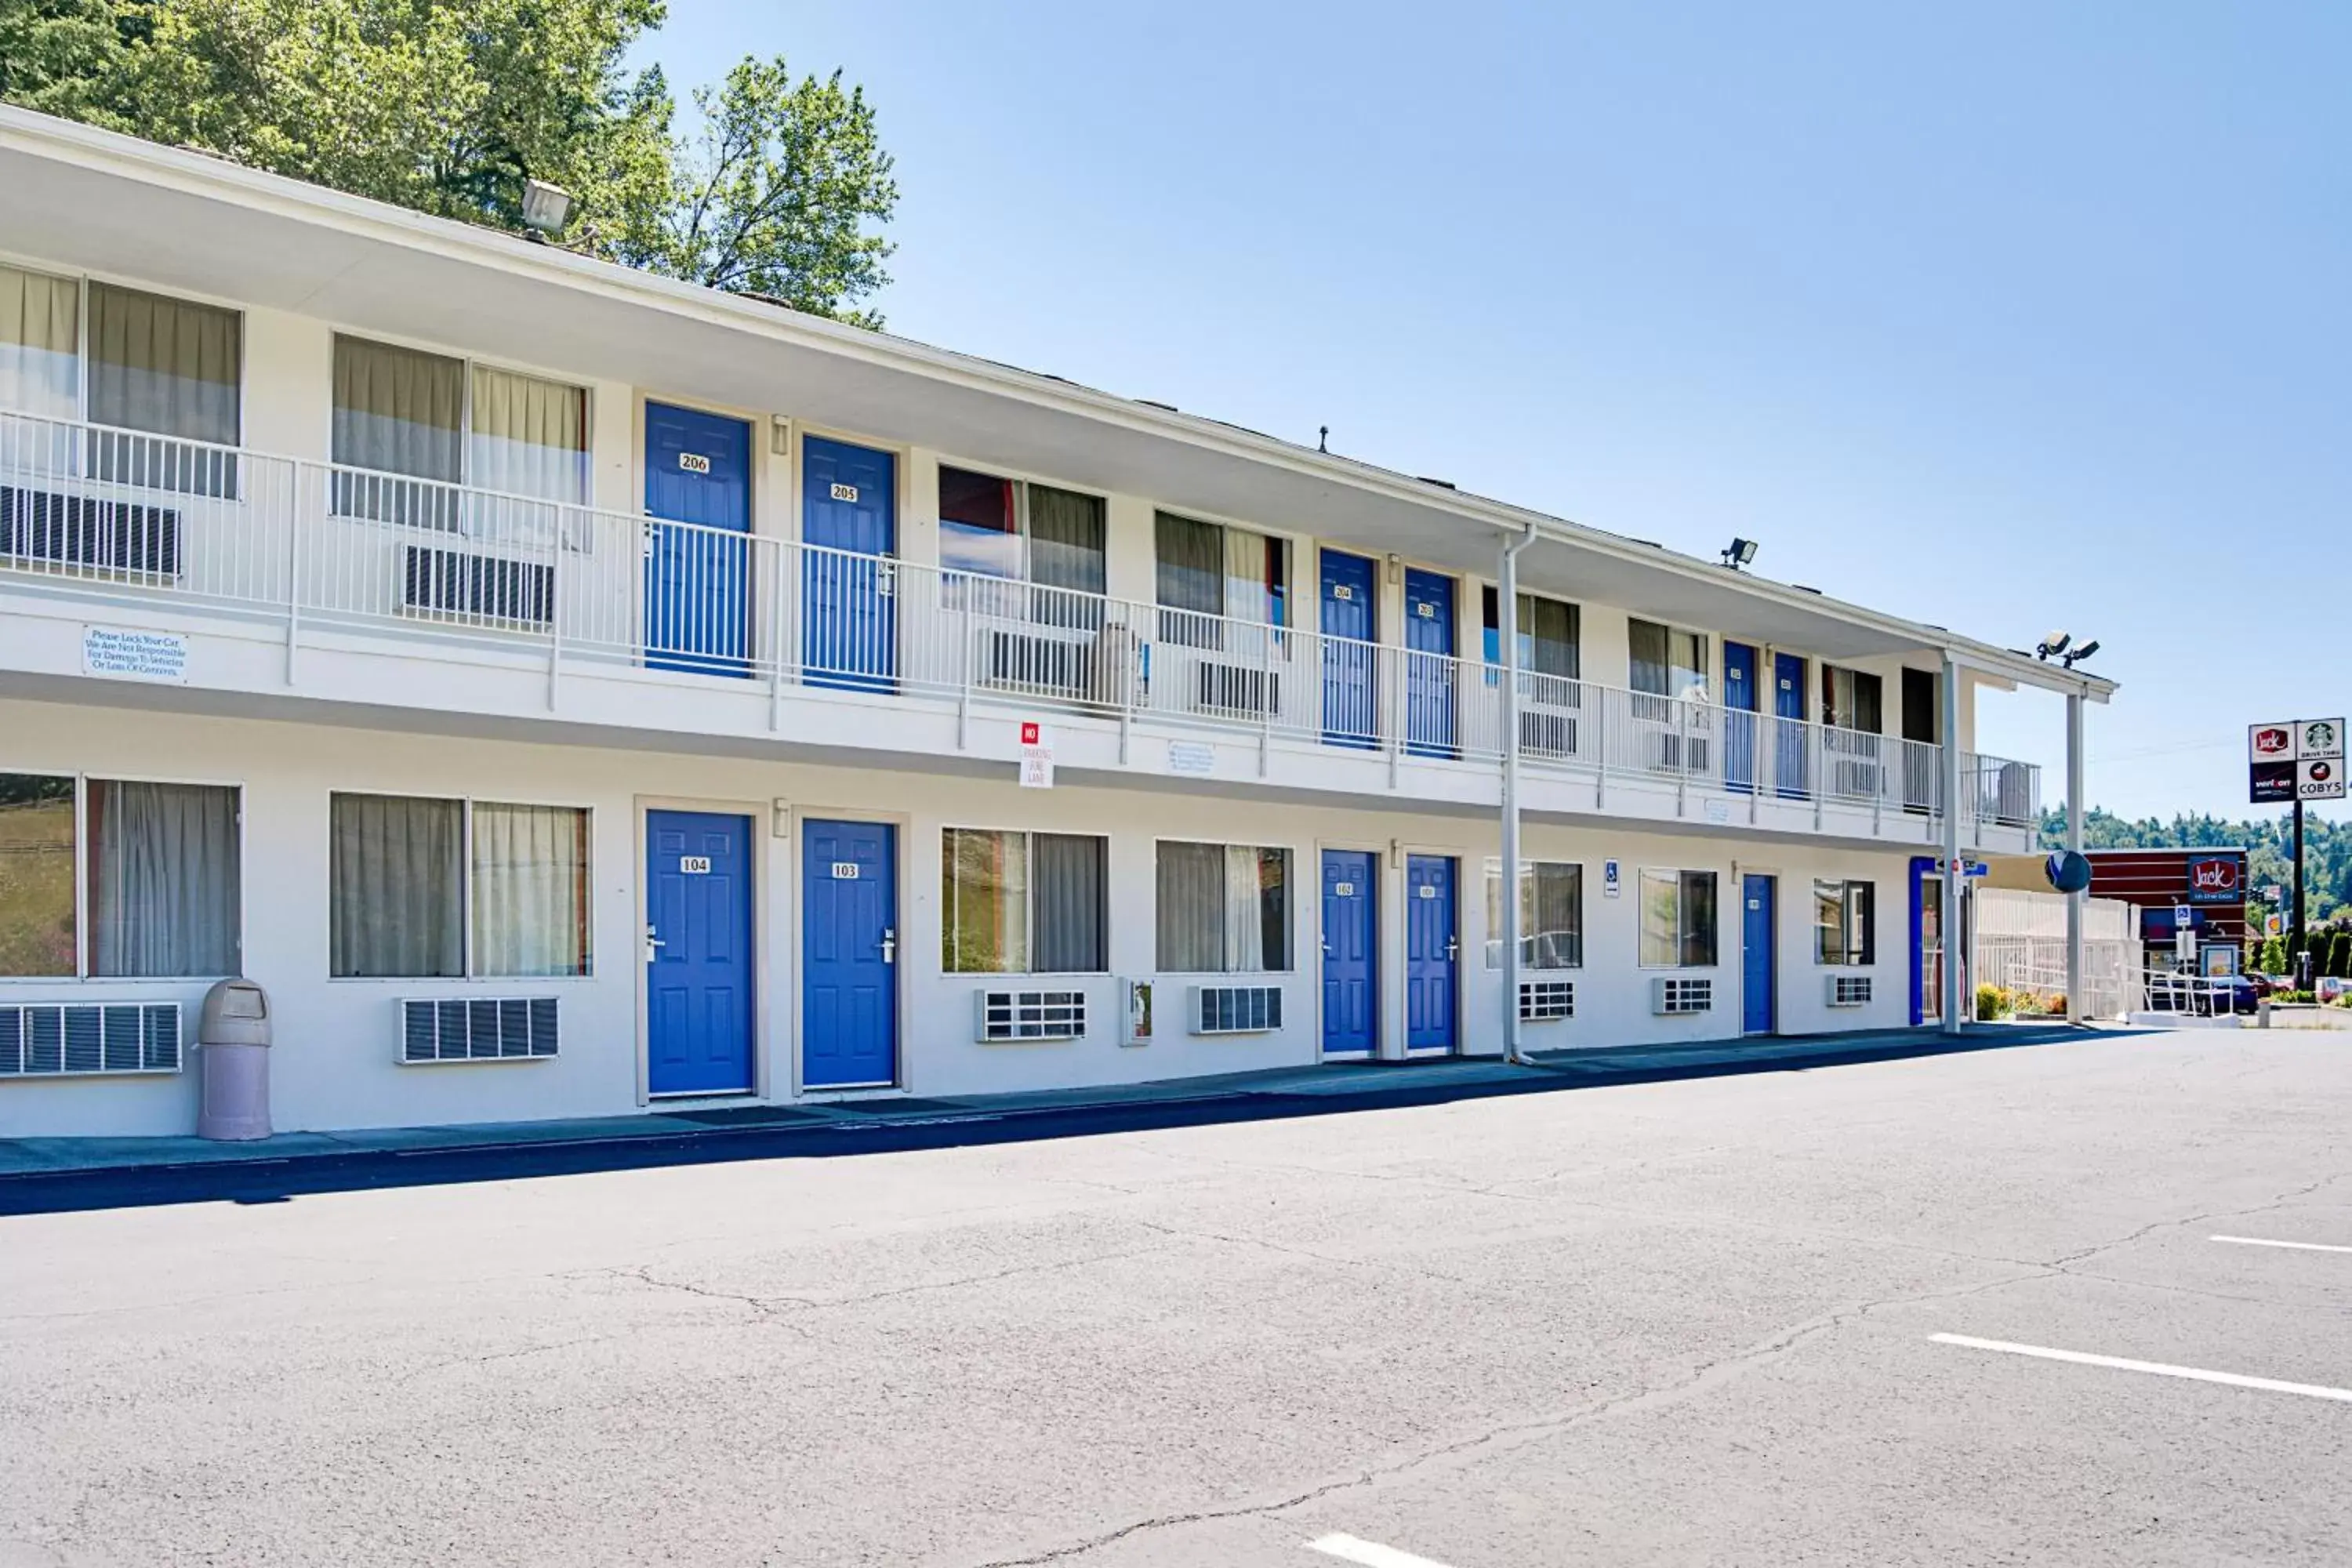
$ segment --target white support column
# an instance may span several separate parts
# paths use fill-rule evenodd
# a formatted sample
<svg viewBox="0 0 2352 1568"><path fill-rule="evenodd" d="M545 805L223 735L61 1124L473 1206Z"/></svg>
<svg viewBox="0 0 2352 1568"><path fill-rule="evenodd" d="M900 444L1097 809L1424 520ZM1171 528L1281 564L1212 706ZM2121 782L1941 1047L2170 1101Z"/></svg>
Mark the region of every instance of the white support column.
<svg viewBox="0 0 2352 1568"><path fill-rule="evenodd" d="M2066 848L2079 854L2084 847L2085 812L2084 754L2084 697L2078 691L2066 696ZM2067 894L2066 953L2066 1019L2071 1025L2084 1022L2084 932L2086 889Z"/></svg>
<svg viewBox="0 0 2352 1568"><path fill-rule="evenodd" d="M1503 1054L1507 1061L1524 1062L1520 1015L1522 913L1519 894L1521 868L1520 829L1519 667L1517 616L1517 569L1518 553L1534 541L1532 526L1525 535L1506 544L1501 551L1498 576L1498 634L1502 668L1501 912Z"/></svg>
<svg viewBox="0 0 2352 1568"><path fill-rule="evenodd" d="M1964 882L1960 826L1963 808L1958 665L1948 651L1943 659L1941 683L1941 768L1943 789L1941 910L1942 985L1942 1028L1946 1034L1959 1034L1964 1028L1961 921L1961 900Z"/></svg>

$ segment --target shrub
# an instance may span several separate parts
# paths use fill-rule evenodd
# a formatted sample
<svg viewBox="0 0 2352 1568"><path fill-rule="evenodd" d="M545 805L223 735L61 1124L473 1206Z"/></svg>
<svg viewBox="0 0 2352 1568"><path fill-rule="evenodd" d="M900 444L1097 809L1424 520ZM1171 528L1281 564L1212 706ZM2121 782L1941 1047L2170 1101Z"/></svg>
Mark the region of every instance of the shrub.
<svg viewBox="0 0 2352 1568"><path fill-rule="evenodd" d="M1976 994L1976 1016L1979 1021L1992 1021L2014 1016L2017 1005L2016 994L2005 988L1990 983L1979 983Z"/></svg>

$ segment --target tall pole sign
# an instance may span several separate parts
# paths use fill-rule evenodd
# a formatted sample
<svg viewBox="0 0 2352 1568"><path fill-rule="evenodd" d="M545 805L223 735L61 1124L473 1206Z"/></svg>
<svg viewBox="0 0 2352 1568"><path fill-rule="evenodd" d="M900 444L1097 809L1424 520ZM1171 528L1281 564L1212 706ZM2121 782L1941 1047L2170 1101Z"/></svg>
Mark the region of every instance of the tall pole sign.
<svg viewBox="0 0 2352 1568"><path fill-rule="evenodd" d="M2305 940L2305 882L2303 860L2304 807L2308 801L2346 799L2346 723L2342 718L2254 724L2249 731L2250 800L2255 804L2291 802L2293 893L2289 949L2300 982Z"/></svg>

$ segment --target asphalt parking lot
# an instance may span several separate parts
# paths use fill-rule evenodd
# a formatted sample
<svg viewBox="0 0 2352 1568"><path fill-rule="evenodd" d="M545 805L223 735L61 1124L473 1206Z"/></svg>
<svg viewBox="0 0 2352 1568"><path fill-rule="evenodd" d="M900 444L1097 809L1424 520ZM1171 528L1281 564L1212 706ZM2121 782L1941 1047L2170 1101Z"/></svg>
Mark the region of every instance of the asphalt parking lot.
<svg viewBox="0 0 2352 1568"><path fill-rule="evenodd" d="M2105 1037L1916 1059L1244 1121L1091 1132L1078 1121L1024 1142L415 1184L0 1217L0 1566L182 1563L1366 1564L1370 1568L1524 1568L1559 1563L2342 1563L2352 1545L2352 1051L2327 1036L2211 1032Z"/></svg>

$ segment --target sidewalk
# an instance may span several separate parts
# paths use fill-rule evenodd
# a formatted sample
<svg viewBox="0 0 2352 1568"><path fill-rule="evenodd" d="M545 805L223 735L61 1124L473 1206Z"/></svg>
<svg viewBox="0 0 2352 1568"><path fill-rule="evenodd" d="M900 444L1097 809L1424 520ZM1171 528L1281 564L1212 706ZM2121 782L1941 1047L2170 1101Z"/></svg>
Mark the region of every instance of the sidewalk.
<svg viewBox="0 0 2352 1568"><path fill-rule="evenodd" d="M967 1127L1042 1118L1085 1123L1116 1111L1121 1124L1163 1124L1433 1103L1455 1099L1771 1070L1791 1070L2047 1043L2086 1035L2064 1026L1977 1026L1958 1038L1921 1029L1543 1053L1534 1068L1514 1068L1491 1058L1328 1065L1087 1089L945 1099L892 1096L817 1104L772 1105L761 1103L619 1117L282 1134L250 1142L215 1142L193 1137L0 1139L0 1186L126 1173L220 1172L226 1167L299 1167L436 1153L498 1152L575 1166L578 1152L757 1141L787 1154L794 1134ZM1035 1133L1064 1135L1085 1126Z"/></svg>

